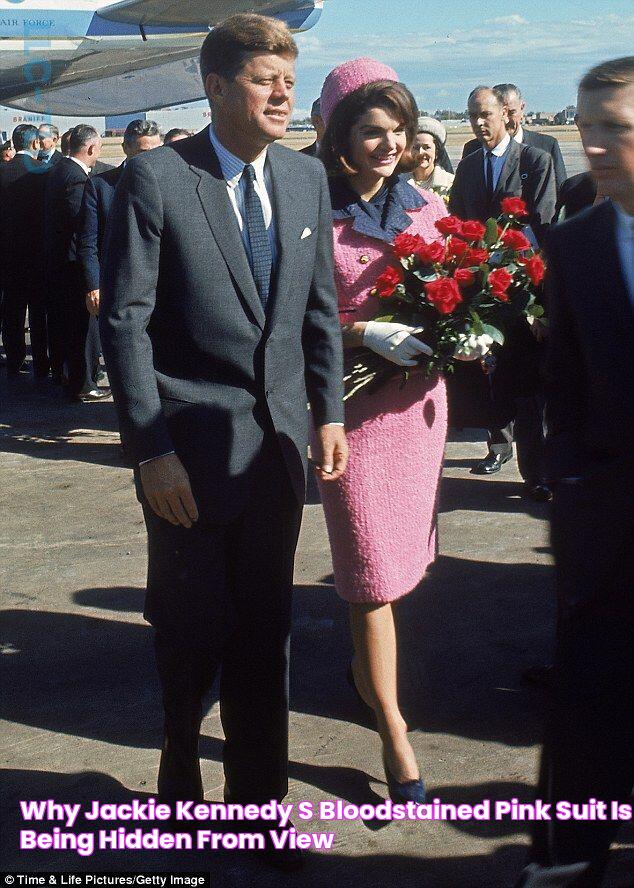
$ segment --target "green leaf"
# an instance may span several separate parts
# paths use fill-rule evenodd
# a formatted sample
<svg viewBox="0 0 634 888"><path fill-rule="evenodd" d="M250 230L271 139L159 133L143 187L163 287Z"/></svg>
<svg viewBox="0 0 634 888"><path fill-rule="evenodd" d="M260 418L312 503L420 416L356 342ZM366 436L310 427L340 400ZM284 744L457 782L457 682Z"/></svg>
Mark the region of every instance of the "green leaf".
<svg viewBox="0 0 634 888"><path fill-rule="evenodd" d="M394 322L395 317L395 313L390 313L373 318L374 321L381 322Z"/></svg>
<svg viewBox="0 0 634 888"><path fill-rule="evenodd" d="M542 318L545 313L544 307L537 303L535 303L527 308L527 314L535 318Z"/></svg>
<svg viewBox="0 0 634 888"><path fill-rule="evenodd" d="M487 246L491 246L497 242L498 238L498 229L497 222L494 218L489 218L486 224L486 230L484 238L484 241Z"/></svg>
<svg viewBox="0 0 634 888"><path fill-rule="evenodd" d="M494 342L498 343L499 345L503 345L505 340L503 333L497 328L493 326L488 324L484 324L482 332L492 338Z"/></svg>

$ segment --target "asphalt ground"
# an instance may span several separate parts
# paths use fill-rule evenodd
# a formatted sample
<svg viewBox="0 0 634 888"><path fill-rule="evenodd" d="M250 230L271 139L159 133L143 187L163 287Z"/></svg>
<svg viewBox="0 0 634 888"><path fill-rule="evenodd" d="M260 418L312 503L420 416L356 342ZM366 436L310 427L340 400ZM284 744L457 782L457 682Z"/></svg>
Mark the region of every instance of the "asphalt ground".
<svg viewBox="0 0 634 888"><path fill-rule="evenodd" d="M341 888L357 881L368 888L476 888L512 885L525 860L529 823L508 821L344 822L333 824L293 820L301 832L336 832L333 850L310 853L306 870L290 878L264 869L254 856L239 852L99 851L87 858L72 851L19 851L19 829L51 830L62 823L27 824L20 819L19 800L74 802L148 800L155 791L162 722L150 627L142 620L146 551L144 528L129 469L122 460L112 402L70 405L50 383L35 383L27 372L8 382L3 368L0 372L0 585L2 597L2 850L1 869L28 872L212 872L213 888L296 885L300 888ZM425 582L397 605L401 696L430 799L475 805L484 799L532 801L547 694L522 683L522 669L549 661L555 613L546 506L526 501L514 461L491 479L469 474L484 452L483 433L469 430L449 436L440 499L440 555ZM297 556L294 629L292 651L289 803L339 798L353 804L377 804L387 797L377 735L367 723L344 678L351 651L346 606L335 594L322 510L311 484ZM207 801L222 801L221 724L214 694L202 727L201 758ZM608 888L632 886L634 831L629 823L613 856ZM82 831L126 825L100 822L78 826Z"/></svg>

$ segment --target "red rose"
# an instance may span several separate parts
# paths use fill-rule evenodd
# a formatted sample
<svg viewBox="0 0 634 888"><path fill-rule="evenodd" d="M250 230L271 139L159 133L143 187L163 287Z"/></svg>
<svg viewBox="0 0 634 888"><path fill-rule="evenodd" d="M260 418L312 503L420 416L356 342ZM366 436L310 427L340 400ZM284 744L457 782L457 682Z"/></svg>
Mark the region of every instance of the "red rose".
<svg viewBox="0 0 634 888"><path fill-rule="evenodd" d="M429 265L443 261L445 254L445 249L443 244L437 242L425 243L422 239L416 249L415 254L422 264Z"/></svg>
<svg viewBox="0 0 634 888"><path fill-rule="evenodd" d="M463 237L470 241L479 240L483 238L486 232L486 227L480 222L476 220L468 220L462 224L461 232L460 232Z"/></svg>
<svg viewBox="0 0 634 888"><path fill-rule="evenodd" d="M425 291L429 302L442 314L448 314L452 312L459 303L463 301L457 282L451 278L443 277L433 281L429 282L425 284Z"/></svg>
<svg viewBox="0 0 634 888"><path fill-rule="evenodd" d="M389 266L378 278L375 285L378 296L385 298L392 296L397 285L403 282L404 278L404 273L401 267Z"/></svg>
<svg viewBox="0 0 634 888"><path fill-rule="evenodd" d="M529 240L521 231L514 229L509 229L503 234L501 239L503 244L509 248L518 251L522 251L531 249L531 245Z"/></svg>
<svg viewBox="0 0 634 888"><path fill-rule="evenodd" d="M460 286L467 287L472 285L475 281L475 275L472 271L467 268L458 268L454 274L454 278Z"/></svg>
<svg viewBox="0 0 634 888"><path fill-rule="evenodd" d="M540 284L544 277L545 271L545 266L543 261L540 256L535 255L530 258L521 258L517 261L524 269L531 282L536 286Z"/></svg>
<svg viewBox="0 0 634 888"><path fill-rule="evenodd" d="M447 256L450 258L458 259L464 256L469 250L469 245L464 241L452 237L450 241L447 244Z"/></svg>
<svg viewBox="0 0 634 888"><path fill-rule="evenodd" d="M449 215L435 222L435 226L441 234L445 236L453 234L461 234L463 222L455 216Z"/></svg>
<svg viewBox="0 0 634 888"><path fill-rule="evenodd" d="M481 249L470 249L464 254L463 264L466 266L478 266L488 261L489 255L489 251L483 248Z"/></svg>
<svg viewBox="0 0 634 888"><path fill-rule="evenodd" d="M507 291L513 280L512 275L504 268L499 268L489 273L488 282L494 295L502 301L508 301Z"/></svg>
<svg viewBox="0 0 634 888"><path fill-rule="evenodd" d="M520 197L506 197L501 202L501 210L503 214L512 215L518 217L524 217L528 215L526 203Z"/></svg>
<svg viewBox="0 0 634 888"><path fill-rule="evenodd" d="M394 254L399 258L405 258L415 253L418 246L425 241L418 235L414 235L404 232L395 237L394 241L393 250Z"/></svg>

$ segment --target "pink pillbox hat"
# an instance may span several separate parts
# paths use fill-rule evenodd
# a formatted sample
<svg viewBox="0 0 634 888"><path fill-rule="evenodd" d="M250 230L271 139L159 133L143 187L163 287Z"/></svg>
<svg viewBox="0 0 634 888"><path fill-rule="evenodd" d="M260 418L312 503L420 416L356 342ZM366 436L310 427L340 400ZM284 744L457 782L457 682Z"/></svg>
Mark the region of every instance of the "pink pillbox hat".
<svg viewBox="0 0 634 888"><path fill-rule="evenodd" d="M398 76L392 68L369 57L364 57L343 63L332 70L324 82L321 94L321 114L323 121L327 126L332 112L338 103L348 95L361 87L371 83L383 80L398 82Z"/></svg>

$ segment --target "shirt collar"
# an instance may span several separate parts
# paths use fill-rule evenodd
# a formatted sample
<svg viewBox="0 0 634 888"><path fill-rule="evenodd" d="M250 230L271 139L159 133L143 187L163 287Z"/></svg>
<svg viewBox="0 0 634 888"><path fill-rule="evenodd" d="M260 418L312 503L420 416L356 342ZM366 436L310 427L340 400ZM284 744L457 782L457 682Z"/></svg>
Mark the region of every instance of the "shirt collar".
<svg viewBox="0 0 634 888"><path fill-rule="evenodd" d="M86 174L86 175L90 175L92 169L89 167L76 157L70 156L69 155L69 159L76 163Z"/></svg>
<svg viewBox="0 0 634 888"><path fill-rule="evenodd" d="M499 157L503 156L506 152L510 144L511 138L507 132L502 140L495 148L491 149L490 148L491 152L494 156ZM484 149L485 153L489 150L485 147Z"/></svg>
<svg viewBox="0 0 634 888"><path fill-rule="evenodd" d="M246 165L245 161L235 155L231 152L221 143L216 134L212 124L209 127L209 135L211 143L216 153L221 169L222 174L229 188L235 189L239 183ZM267 154L267 148L252 162L256 179L260 184L264 185L264 170Z"/></svg>
<svg viewBox="0 0 634 888"><path fill-rule="evenodd" d="M518 144L522 144L523 142L523 137L524 133L523 128L520 124L516 133L513 138Z"/></svg>

